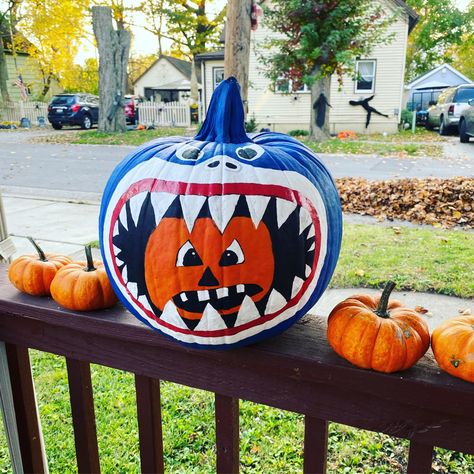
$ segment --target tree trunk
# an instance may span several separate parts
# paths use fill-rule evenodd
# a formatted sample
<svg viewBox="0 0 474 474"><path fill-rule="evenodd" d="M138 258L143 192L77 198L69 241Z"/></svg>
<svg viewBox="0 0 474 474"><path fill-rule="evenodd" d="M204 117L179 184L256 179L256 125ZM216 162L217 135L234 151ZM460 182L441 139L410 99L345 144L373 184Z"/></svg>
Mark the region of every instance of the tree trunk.
<svg viewBox="0 0 474 474"><path fill-rule="evenodd" d="M0 37L0 89L1 97L4 104L10 102L10 98L7 84L8 78L8 74L6 62L6 56L4 50L3 42Z"/></svg>
<svg viewBox="0 0 474 474"><path fill-rule="evenodd" d="M324 141L330 138L329 120L330 88L330 76L326 76L315 82L311 87L311 113L310 134L312 139L318 141ZM319 75L319 69L314 71L314 75Z"/></svg>
<svg viewBox="0 0 474 474"><path fill-rule="evenodd" d="M241 94L244 105L245 112L248 112L248 81L251 27L251 0L229 0L227 7L227 16L225 40L225 51L224 74L225 78L232 76L236 77L241 87Z"/></svg>
<svg viewBox="0 0 474 474"><path fill-rule="evenodd" d="M52 77L52 73L49 73L48 76L43 78L43 91L42 89L41 96L43 100L44 100L50 89L51 85Z"/></svg>
<svg viewBox="0 0 474 474"><path fill-rule="evenodd" d="M122 29L114 30L112 22L112 10L108 7L92 6L93 28L99 53L99 92L100 102L98 130L104 132L126 131L126 123L122 99L127 86L127 68L131 37L129 31Z"/></svg>

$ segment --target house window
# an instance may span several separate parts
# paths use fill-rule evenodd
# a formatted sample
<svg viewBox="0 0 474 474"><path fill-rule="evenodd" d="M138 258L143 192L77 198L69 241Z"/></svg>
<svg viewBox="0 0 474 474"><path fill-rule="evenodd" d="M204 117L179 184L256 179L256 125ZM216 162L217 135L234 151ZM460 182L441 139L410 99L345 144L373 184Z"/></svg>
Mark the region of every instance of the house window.
<svg viewBox="0 0 474 474"><path fill-rule="evenodd" d="M357 60L356 63L356 78L355 93L370 93L374 92L375 88L376 60Z"/></svg>
<svg viewBox="0 0 474 474"><path fill-rule="evenodd" d="M224 78L224 68L220 67L214 67L213 70L213 90L215 90L218 85Z"/></svg>
<svg viewBox="0 0 474 474"><path fill-rule="evenodd" d="M282 78L275 83L275 91L281 93L309 92L308 86L305 84L301 85L296 91L293 91L293 84L291 80L286 79Z"/></svg>

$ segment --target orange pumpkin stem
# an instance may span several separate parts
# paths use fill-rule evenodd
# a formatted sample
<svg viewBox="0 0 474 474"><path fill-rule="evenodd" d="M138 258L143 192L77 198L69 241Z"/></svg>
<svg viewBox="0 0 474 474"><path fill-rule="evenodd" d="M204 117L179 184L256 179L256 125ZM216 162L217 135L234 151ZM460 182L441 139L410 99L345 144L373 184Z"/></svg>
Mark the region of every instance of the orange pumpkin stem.
<svg viewBox="0 0 474 474"><path fill-rule="evenodd" d="M392 281L388 281L385 286L383 291L377 308L374 312L380 317L385 318L389 318L390 316L387 310L389 301L390 295L396 285L396 283Z"/></svg>
<svg viewBox="0 0 474 474"><path fill-rule="evenodd" d="M27 238L35 248L39 256L39 260L44 262L48 261L45 254L38 244L35 242L33 238L29 236Z"/></svg>
<svg viewBox="0 0 474 474"><path fill-rule="evenodd" d="M86 246L85 247L85 253L86 255L87 267L83 270L87 272L95 271L96 269L94 266L92 254L91 247L92 246L88 245Z"/></svg>

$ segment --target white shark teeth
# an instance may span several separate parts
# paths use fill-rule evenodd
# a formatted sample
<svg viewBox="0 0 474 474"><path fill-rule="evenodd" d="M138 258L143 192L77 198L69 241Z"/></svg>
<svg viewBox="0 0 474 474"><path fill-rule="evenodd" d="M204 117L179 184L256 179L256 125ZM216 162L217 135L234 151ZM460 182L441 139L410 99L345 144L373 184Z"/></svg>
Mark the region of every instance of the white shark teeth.
<svg viewBox="0 0 474 474"><path fill-rule="evenodd" d="M245 285L243 284L238 284L236 287L237 294L238 293L243 293L245 290Z"/></svg>
<svg viewBox="0 0 474 474"><path fill-rule="evenodd" d="M312 269L309 265L306 265L305 268L305 277L308 278L311 273Z"/></svg>
<svg viewBox="0 0 474 474"><path fill-rule="evenodd" d="M260 318L260 314L253 300L247 295L246 295L241 305L234 327L236 327L257 319Z"/></svg>
<svg viewBox="0 0 474 474"><path fill-rule="evenodd" d="M124 205L119 215L119 219L124 228L128 231L127 213L126 206L127 205Z"/></svg>
<svg viewBox="0 0 474 474"><path fill-rule="evenodd" d="M305 281L297 276L295 276L292 287L292 290L291 297L294 298L298 292L299 292L302 287Z"/></svg>
<svg viewBox="0 0 474 474"><path fill-rule="evenodd" d="M281 199L276 199L277 209L277 223L279 229L283 225L295 209L297 207L297 203Z"/></svg>
<svg viewBox="0 0 474 474"><path fill-rule="evenodd" d="M300 235L308 226L312 224L312 219L309 211L306 209L302 207L300 210L300 221L299 226L300 224L299 231Z"/></svg>
<svg viewBox="0 0 474 474"><path fill-rule="evenodd" d="M206 200L206 196L194 195L180 195L180 201L185 222L190 233L191 233L194 226L195 221L200 211Z"/></svg>
<svg viewBox="0 0 474 474"><path fill-rule="evenodd" d="M137 283L129 281L126 286L130 293L136 298L137 298L138 294L138 287Z"/></svg>
<svg viewBox="0 0 474 474"><path fill-rule="evenodd" d="M165 306L162 313L160 317L161 320L166 322L174 326L178 327L182 329L188 329L188 328L179 314L176 307L174 303L170 300Z"/></svg>
<svg viewBox="0 0 474 474"><path fill-rule="evenodd" d="M315 250L315 242L313 241L309 249L308 248L308 252Z"/></svg>
<svg viewBox="0 0 474 474"><path fill-rule="evenodd" d="M153 312L153 311L150 305L146 296L142 295L138 297L138 301L141 303L144 308L148 310Z"/></svg>
<svg viewBox="0 0 474 474"><path fill-rule="evenodd" d="M246 198L247 203L252 221L253 221L255 228L257 228L267 208L268 204L270 200L270 197L264 196L257 196L248 195Z"/></svg>
<svg viewBox="0 0 474 474"><path fill-rule="evenodd" d="M229 289L226 287L220 287L222 288L217 288L216 291L217 296L219 299L225 297L227 297L229 294Z"/></svg>
<svg viewBox="0 0 474 474"><path fill-rule="evenodd" d="M189 299L188 298L185 292L181 292L183 293L180 293L180 297L183 302L185 302Z"/></svg>
<svg viewBox="0 0 474 474"><path fill-rule="evenodd" d="M151 193L151 201L155 216L156 225L158 225L161 220L163 216L169 208L172 203L175 199L176 195L168 193L159 192L157 193Z"/></svg>
<svg viewBox="0 0 474 474"><path fill-rule="evenodd" d="M215 309L211 304L207 304L201 319L197 325L194 330L197 331L204 331L226 329L227 327L221 315Z"/></svg>
<svg viewBox="0 0 474 474"><path fill-rule="evenodd" d="M117 219L117 221L115 223L113 231L113 237L117 236L119 233L119 219Z"/></svg>
<svg viewBox="0 0 474 474"><path fill-rule="evenodd" d="M271 314L281 309L287 304L287 301L277 290L273 289L272 290L265 309L265 315Z"/></svg>
<svg viewBox="0 0 474 474"><path fill-rule="evenodd" d="M132 197L129 201L132 218L135 224L135 226L137 226L142 206L146 197L147 193L143 192Z"/></svg>
<svg viewBox="0 0 474 474"><path fill-rule="evenodd" d="M127 266L124 266L124 267L121 272L122 276L124 282L127 283L128 281L128 273Z"/></svg>
<svg viewBox="0 0 474 474"><path fill-rule="evenodd" d="M311 227L308 233L307 238L308 239L309 239L315 236L315 230L314 226L311 226Z"/></svg>
<svg viewBox="0 0 474 474"><path fill-rule="evenodd" d="M208 203L211 216L216 225L222 234L223 233L227 225L233 216L239 199L241 195L233 194L228 195L224 195L212 196L208 198Z"/></svg>

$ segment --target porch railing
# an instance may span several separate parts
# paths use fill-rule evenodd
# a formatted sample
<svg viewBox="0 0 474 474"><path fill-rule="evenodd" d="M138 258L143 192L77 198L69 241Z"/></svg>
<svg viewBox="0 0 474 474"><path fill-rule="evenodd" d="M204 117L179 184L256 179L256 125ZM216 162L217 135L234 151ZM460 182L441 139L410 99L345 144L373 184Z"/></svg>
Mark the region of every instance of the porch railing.
<svg viewBox="0 0 474 474"><path fill-rule="evenodd" d="M59 309L52 300L34 298L18 293L7 281L5 267L0 267L0 339L5 342L23 465L25 472L42 472L46 471L27 347L66 356L78 470L83 473L99 472L100 468L89 363L95 363L135 373L141 466L142 472L160 472L164 471L159 379L215 392L217 472L234 473L239 470L239 421L238 400L243 399L299 413L305 414L304 471L308 473L326 472L328 420L407 439L410 443L408 473L427 473L431 471L433 445L474 455L474 386L440 372L429 355L408 371L390 375L357 369L335 355L325 340L325 319L307 316L281 335L270 340L244 348L226 351L193 350L172 342L152 331L119 306L111 310L81 314Z"/></svg>

